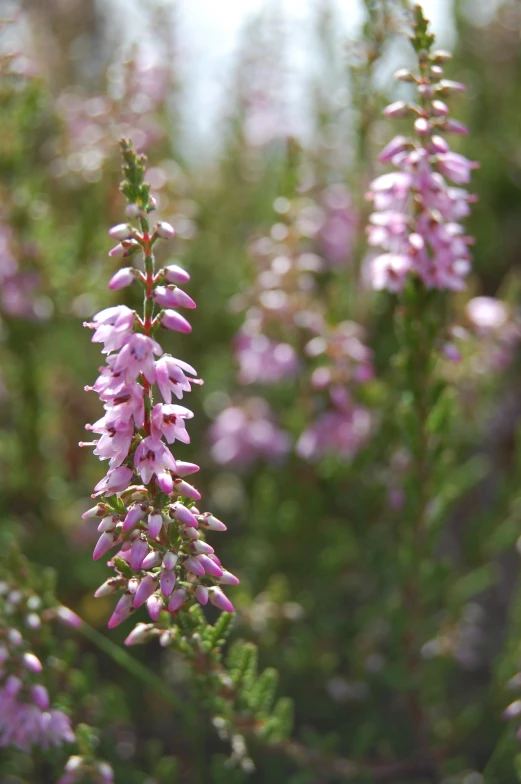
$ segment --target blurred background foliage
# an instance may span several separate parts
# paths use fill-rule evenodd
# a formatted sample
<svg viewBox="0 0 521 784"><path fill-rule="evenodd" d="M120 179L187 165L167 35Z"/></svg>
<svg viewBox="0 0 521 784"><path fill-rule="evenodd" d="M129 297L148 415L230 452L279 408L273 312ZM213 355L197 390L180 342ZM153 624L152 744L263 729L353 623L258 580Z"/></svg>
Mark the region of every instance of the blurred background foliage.
<svg viewBox="0 0 521 784"><path fill-rule="evenodd" d="M274 784L331 784L342 781L442 781L466 784L515 781L521 764L513 734L498 718L510 698L506 685L521 666L517 538L521 520L521 463L518 443L521 379L515 339L465 334L459 364L448 361L444 372L454 394L444 427L440 466L450 453L450 470L435 480L432 517L441 534L424 564L425 616L421 632L425 665L419 686L432 730L430 755L420 749L406 701L411 677L399 643L409 619L398 589L400 497L408 470L393 412L396 402L392 297L372 294L364 283L366 190L371 177L384 169L375 163L378 150L393 134L380 109L400 92L391 79L394 69L412 62L403 4L389 0L365 0L363 26L338 49L339 23L332 5L317 3L310 18L316 67L306 89L309 117L305 129L297 127L285 87L291 65L284 59L288 31L281 15L264 11L243 29L212 156L188 157L178 143L183 98L174 2L143 6L148 36L159 55L155 61L137 43L123 51L117 45L119 19L109 3L23 0L19 7L2 3L4 55L0 85L0 549L17 543L36 569L55 569L57 595L95 630L85 637L71 632L60 659L69 672L73 719L99 728L98 755L113 765L117 782L144 784L253 781ZM97 310L122 300L109 293L105 283L116 268L108 256L107 228L122 219L117 139L129 135L149 156L149 179L159 199L159 213L178 230L172 253L193 275L188 291L197 302L192 336L165 347L194 365L206 382L189 403L196 414L182 458L202 464L200 488L209 505L228 525L222 557L242 579L234 594L238 611L234 633L259 645L260 668L275 667L280 675L278 693L294 700L294 740L250 750L257 769L248 774L225 763L226 749L206 721L181 658L150 645L119 654L125 628L110 633L114 646L102 642L112 599L93 599L93 590L107 578L106 567L90 558L96 530L80 517L101 474L98 462L76 445L84 436L84 423L98 419L98 403L82 389L94 380L101 357L82 326ZM254 395L268 398L274 417L295 444L309 416L311 404L304 374L276 386L240 385L233 345L244 318L244 300L257 275L251 243L282 220L273 203L282 197L314 211L317 228L301 233L306 249L328 260L318 291L332 325L347 319L359 323L374 354L375 377L357 392L374 417L371 437L349 460L330 455L309 464L290 449L284 460L271 461L269 451L237 465L212 445L211 425L225 408ZM469 290L453 299L453 320L466 323L465 306L471 295L499 296L517 319L521 236L521 6L514 0L498 0L484 20L458 0L453 9L456 39L448 76L469 85L454 113L472 129L456 148L481 164L472 185L479 198L467 227L476 240ZM5 783L54 781L50 761L1 750L0 777ZM331 214L331 186L343 188L341 225L320 234Z"/></svg>

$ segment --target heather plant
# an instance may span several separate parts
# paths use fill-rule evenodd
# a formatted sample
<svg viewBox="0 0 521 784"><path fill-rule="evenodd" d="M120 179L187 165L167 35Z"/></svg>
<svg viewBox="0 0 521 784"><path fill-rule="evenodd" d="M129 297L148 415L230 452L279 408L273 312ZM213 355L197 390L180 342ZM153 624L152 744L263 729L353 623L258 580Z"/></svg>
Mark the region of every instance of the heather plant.
<svg viewBox="0 0 521 784"><path fill-rule="evenodd" d="M25 3L20 29L32 62L19 55L3 61L0 89L3 122L0 155L0 547L5 554L0 579L0 779L9 783L245 784L336 784L341 781L468 784L512 782L519 779L519 442L518 123L520 19L516 2L455 4L454 60L438 47L421 9L389 0L363 2L364 21L344 48L340 17L324 2L308 25L310 78L301 94L293 90L294 30L276 12L248 25L227 91L227 128L214 124L211 149L182 159L181 93L190 47L163 12L140 8L139 46L131 51L132 12L111 25L111 5L89 2L76 5ZM123 143L125 215L118 187L118 136L134 140ZM155 59L151 69L142 57L151 41ZM85 450L76 445L88 440L105 469ZM91 346L80 323L85 319L94 339Z"/></svg>

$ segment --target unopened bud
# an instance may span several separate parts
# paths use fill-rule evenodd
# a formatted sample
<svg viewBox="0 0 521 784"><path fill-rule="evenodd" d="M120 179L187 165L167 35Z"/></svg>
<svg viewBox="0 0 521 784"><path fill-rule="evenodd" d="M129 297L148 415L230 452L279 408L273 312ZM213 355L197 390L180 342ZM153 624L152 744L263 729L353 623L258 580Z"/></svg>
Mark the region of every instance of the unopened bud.
<svg viewBox="0 0 521 784"><path fill-rule="evenodd" d="M110 237L121 241L126 240L132 238L133 234L132 227L128 224L118 224L110 229L108 233Z"/></svg>
<svg viewBox="0 0 521 784"><path fill-rule="evenodd" d="M155 232L157 236L166 239L172 239L175 235L175 231L173 227L169 223L165 222L159 222L155 228Z"/></svg>

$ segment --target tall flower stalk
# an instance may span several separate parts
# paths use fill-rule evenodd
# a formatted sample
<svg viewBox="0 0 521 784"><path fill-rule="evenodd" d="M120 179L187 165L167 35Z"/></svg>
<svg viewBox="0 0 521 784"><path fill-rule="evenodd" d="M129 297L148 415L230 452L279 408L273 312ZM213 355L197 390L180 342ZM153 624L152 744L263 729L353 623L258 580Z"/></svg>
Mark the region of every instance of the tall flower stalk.
<svg viewBox="0 0 521 784"><path fill-rule="evenodd" d="M460 290L464 288L464 280L470 269L470 247L473 238L466 236L459 221L468 215L473 198L462 186L470 181L471 171L478 165L460 154L451 152L445 134L465 135L469 132L463 124L449 116L449 108L442 98L465 90L464 84L443 78L443 64L451 57L446 51L432 51L434 36L427 32L427 23L419 6L415 8L415 30L412 40L418 59L418 74L402 69L395 74L397 80L416 85L416 101L395 101L383 111L386 116L392 118L408 118L414 121L414 136L397 135L387 144L378 157L382 163L392 163L396 171L381 175L371 183L367 198L373 202L375 210L369 219L368 239L371 246L384 250L370 261L370 278L374 288L400 292L411 277L419 279L427 289Z"/></svg>
<svg viewBox="0 0 521 784"><path fill-rule="evenodd" d="M427 696L430 687L425 662L429 639L438 632L432 621L432 600L440 601L443 587L434 587L428 565L438 541L442 521L436 513L436 501L450 481L449 424L452 398L440 373L440 356L446 328L447 292L463 290L471 264L470 247L473 239L466 235L459 221L468 215L473 198L460 186L467 184L477 164L450 150L444 134L467 134L467 128L451 118L444 97L465 90L464 85L444 78L443 65L451 56L446 52L433 50L434 40L420 6L415 6L411 40L417 57L418 73L400 69L395 78L416 86L416 101L395 101L383 111L387 117L412 119L414 132L412 136L399 135L387 144L378 160L392 163L396 170L373 180L367 196L376 209L369 218L368 243L383 250L368 262L372 287L399 294L395 326L400 350L396 361L401 395L392 419L397 415L398 436L408 455L408 468L398 529L398 547L395 572L403 615L395 617L395 642L397 654L402 661L401 688L405 695L416 746L429 764L429 780L439 781L439 762L432 731L432 698Z"/></svg>
<svg viewBox="0 0 521 784"><path fill-rule="evenodd" d="M83 518L100 518L98 529L100 535L94 550L94 559L99 559L116 546L118 551L109 562L115 573L95 592L97 597L117 592L121 595L109 622L110 629L120 624L145 603L152 623L138 625L127 638L126 644L140 643L155 635L175 635L168 621L195 602L204 605L210 602L223 611L232 612L234 608L219 586L238 583L238 579L224 568L203 535L209 531L225 531L225 525L209 513L201 513L196 506L202 495L185 479L200 470L197 464L175 459L168 445L176 442L189 443L186 422L194 416L188 408L171 402L174 397L180 400L193 384L201 384L192 365L165 353L155 337L161 327L186 335L192 328L178 308L195 309L195 303L178 285L189 281L188 272L174 264L156 271L153 246L160 239L172 239L175 230L162 221L151 228L149 214L156 206L145 178L145 157L137 154L130 141L121 141L124 177L121 188L128 202L126 213L130 222L113 227L108 234L120 242L109 252L110 257L130 259L141 253L144 260L143 269L129 265L117 271L108 286L115 291L133 284L142 288L144 298L142 315L122 304L99 312L86 326L95 331L92 340L103 344L107 360L91 390L98 393L106 411L101 419L86 428L100 436L91 443L95 454L110 465L105 477L95 486L93 496L100 500Z"/></svg>

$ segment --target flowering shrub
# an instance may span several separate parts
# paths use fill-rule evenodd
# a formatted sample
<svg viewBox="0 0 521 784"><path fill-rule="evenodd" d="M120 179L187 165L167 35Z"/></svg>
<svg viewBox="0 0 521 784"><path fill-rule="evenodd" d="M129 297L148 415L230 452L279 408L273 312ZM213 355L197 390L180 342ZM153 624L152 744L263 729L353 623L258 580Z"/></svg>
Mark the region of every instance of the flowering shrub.
<svg viewBox="0 0 521 784"><path fill-rule="evenodd" d="M346 50L333 8L319 8L312 25L313 72L306 96L295 91L289 67L298 53L273 16L262 16L245 30L227 95L225 133L198 161L184 104L197 93L183 83L190 49L164 8L125 9L125 37L112 23L112 2L72 6L30 4L2 26L0 42L0 374L0 780L9 784L201 784L373 782L471 784L520 781L519 541L521 464L519 438L519 193L518 114L521 19L513 2L496 3L487 13L457 5L454 59L438 47L420 5L363 0L364 23ZM139 43L124 63L135 12L139 15ZM123 183L116 187L118 137L122 136Z"/></svg>

